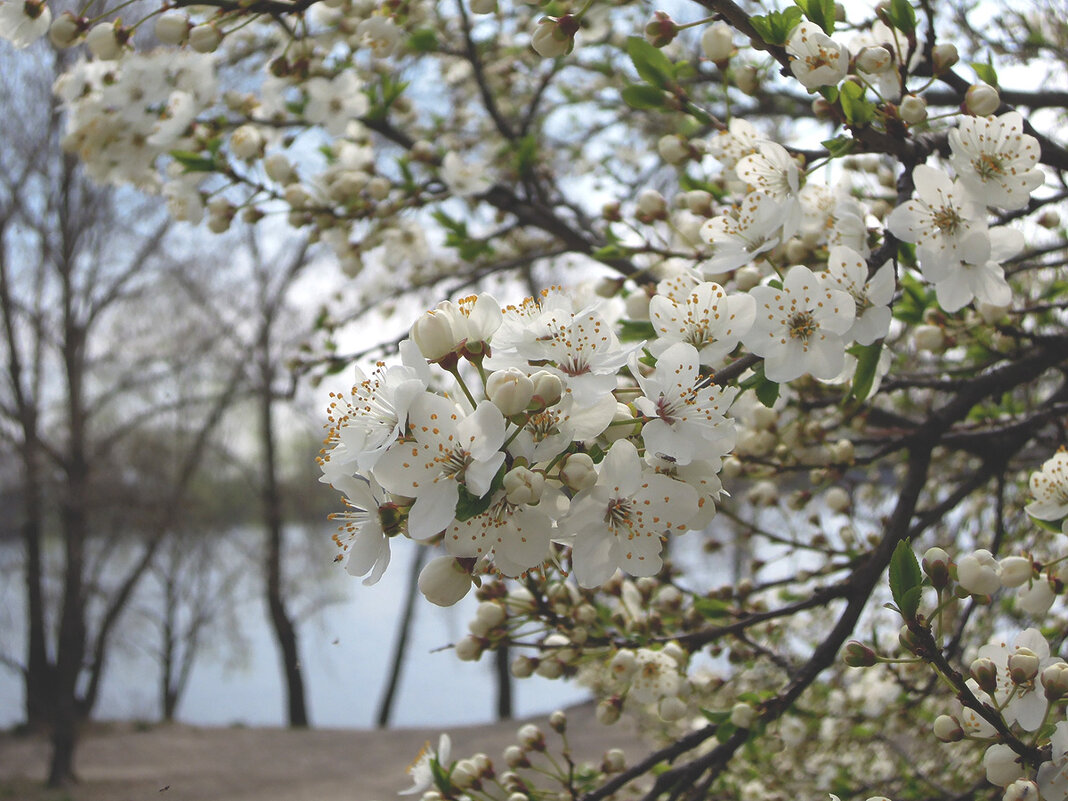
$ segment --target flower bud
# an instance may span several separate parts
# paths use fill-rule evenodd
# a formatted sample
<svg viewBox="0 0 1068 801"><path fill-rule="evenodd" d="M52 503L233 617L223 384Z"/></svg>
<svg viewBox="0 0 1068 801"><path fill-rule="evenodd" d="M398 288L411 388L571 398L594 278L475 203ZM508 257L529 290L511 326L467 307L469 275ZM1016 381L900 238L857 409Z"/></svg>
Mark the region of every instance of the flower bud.
<svg viewBox="0 0 1068 801"><path fill-rule="evenodd" d="M873 74L884 72L893 65L893 55L885 46L879 45L877 46L867 46L862 48L857 55L855 64L858 69L866 73Z"/></svg>
<svg viewBox="0 0 1068 801"><path fill-rule="evenodd" d="M627 681L637 668L637 660L634 651L627 649L620 649L614 656L609 665L609 670L614 676L623 681Z"/></svg>
<svg viewBox="0 0 1068 801"><path fill-rule="evenodd" d="M616 410L611 425L605 430L603 436L611 443L637 434L641 431L642 423L636 419L632 410L627 404L616 402ZM635 425L625 425L632 420Z"/></svg>
<svg viewBox="0 0 1068 801"><path fill-rule="evenodd" d="M941 327L933 325L922 324L915 327L913 331L913 341L917 350L938 353L943 350L945 342L945 336Z"/></svg>
<svg viewBox="0 0 1068 801"><path fill-rule="evenodd" d="M687 713L687 704L676 696L668 696L660 699L657 705L657 713L661 720L668 722L673 722L682 719Z"/></svg>
<svg viewBox="0 0 1068 801"><path fill-rule="evenodd" d="M1006 789L1002 801L1036 801L1040 798L1039 791L1039 787L1033 780L1022 778L1012 782Z"/></svg>
<svg viewBox="0 0 1068 801"><path fill-rule="evenodd" d="M904 96L899 104L898 111L899 117L905 122L911 125L919 124L925 121L928 115L926 101L921 97L912 94Z"/></svg>
<svg viewBox="0 0 1068 801"><path fill-rule="evenodd" d="M460 759L452 769L450 776L451 783L457 788L461 790L474 787L478 781L480 772L474 762L468 759Z"/></svg>
<svg viewBox="0 0 1068 801"><path fill-rule="evenodd" d="M991 783L1002 787L1006 787L1023 776L1024 771L1018 760L1016 753L1007 745L998 743L989 747L984 755L983 762L986 772L987 780Z"/></svg>
<svg viewBox="0 0 1068 801"><path fill-rule="evenodd" d="M666 12L656 11L652 20L646 24L644 31L646 40L655 47L660 48L664 47L671 43L678 33L679 27Z"/></svg>
<svg viewBox="0 0 1068 801"><path fill-rule="evenodd" d="M102 22L92 27L86 36L86 45L93 56L101 60L115 60L121 52L121 47L117 33L117 26L111 22Z"/></svg>
<svg viewBox="0 0 1068 801"><path fill-rule="evenodd" d="M866 645L856 640L851 640L845 645L843 660L845 664L851 667L869 667L877 664L877 655L873 649Z"/></svg>
<svg viewBox="0 0 1068 801"><path fill-rule="evenodd" d="M455 651L457 658L461 661L478 661L482 652L482 645L479 639L473 636L465 636L455 645Z"/></svg>
<svg viewBox="0 0 1068 801"><path fill-rule="evenodd" d="M188 36L191 26L188 16L183 12L172 9L160 15L157 19L155 26L155 34L161 43L169 45L179 45L185 42Z"/></svg>
<svg viewBox="0 0 1068 801"><path fill-rule="evenodd" d="M963 739L964 733L962 728L958 720L951 716L943 714L938 716L935 720L933 726L933 730L936 737L943 742L955 742Z"/></svg>
<svg viewBox="0 0 1068 801"><path fill-rule="evenodd" d="M541 660L536 668L535 673L542 678L551 679L555 679L560 678L563 674L563 665L560 660L554 657L550 657Z"/></svg>
<svg viewBox="0 0 1068 801"><path fill-rule="evenodd" d="M997 679L998 671L997 666L990 658L984 657L980 657L973 661L970 666L970 674L977 684L979 688L988 694L993 695L997 687Z"/></svg>
<svg viewBox="0 0 1068 801"><path fill-rule="evenodd" d="M509 745L504 752L504 757L506 764L512 769L530 766L530 762L524 750L520 747L516 745Z"/></svg>
<svg viewBox="0 0 1068 801"><path fill-rule="evenodd" d="M619 720L621 712L621 699L617 696L613 696L598 703L596 710L596 719L603 725L610 725L615 723Z"/></svg>
<svg viewBox="0 0 1068 801"><path fill-rule="evenodd" d="M675 166L687 160L691 154L689 146L685 138L676 134L666 134L658 140L658 151L664 161Z"/></svg>
<svg viewBox="0 0 1068 801"><path fill-rule="evenodd" d="M618 773L623 771L626 767L626 757L622 750L618 748L612 748L605 752L604 759L602 763L602 770L606 773Z"/></svg>
<svg viewBox="0 0 1068 801"><path fill-rule="evenodd" d="M1040 617L1046 613L1056 599L1056 595L1050 581L1039 578L1033 581L1030 586L1020 591L1016 599L1016 606L1020 609L1033 617Z"/></svg>
<svg viewBox="0 0 1068 801"><path fill-rule="evenodd" d="M574 36L578 29L579 23L571 14L558 18L546 16L540 19L531 39L531 46L540 55L545 58L553 58L569 54L574 46Z"/></svg>
<svg viewBox="0 0 1068 801"><path fill-rule="evenodd" d="M998 91L993 87L984 83L971 85L965 95L964 108L970 113L977 116L987 116L995 113L999 107L1001 102Z"/></svg>
<svg viewBox="0 0 1068 801"><path fill-rule="evenodd" d="M919 649L919 645L917 641L916 636L908 626L904 625L900 629L898 638L900 646L906 651L910 653L916 653Z"/></svg>
<svg viewBox="0 0 1068 801"><path fill-rule="evenodd" d="M52 44L61 49L72 46L81 34L85 27L83 20L76 17L69 11L65 11L54 19L49 28L48 35Z"/></svg>
<svg viewBox="0 0 1068 801"><path fill-rule="evenodd" d="M759 269L752 265L747 265L734 272L735 284L739 292L746 292L759 284L762 279L762 274Z"/></svg>
<svg viewBox="0 0 1068 801"><path fill-rule="evenodd" d="M926 551L921 561L921 567L930 580L933 587L940 589L944 588L949 583L949 567L950 559L948 553L940 547L932 547Z"/></svg>
<svg viewBox="0 0 1068 801"><path fill-rule="evenodd" d="M458 343L454 334L451 316L443 304L439 304L439 308L425 312L413 325L410 334L411 338L416 344L424 358L431 362L436 361L453 352Z"/></svg>
<svg viewBox="0 0 1068 801"><path fill-rule="evenodd" d="M517 739L522 747L530 750L541 751L545 750L545 742L544 735L537 725L529 723L522 726L517 733Z"/></svg>
<svg viewBox="0 0 1068 801"><path fill-rule="evenodd" d="M1020 685L1028 684L1037 676L1040 664L1039 658L1033 650L1025 647L1020 647L1008 657L1007 664L1009 675L1013 683Z"/></svg>
<svg viewBox="0 0 1068 801"><path fill-rule="evenodd" d="M1020 587L1031 579L1034 572L1031 560L1021 556L1009 556L1000 560L1000 578L1002 586L1008 588Z"/></svg>
<svg viewBox="0 0 1068 801"><path fill-rule="evenodd" d="M637 202L638 213L640 217L652 220L657 219L664 219L666 216L667 204L664 198L660 193L653 189L644 189L639 195Z"/></svg>
<svg viewBox="0 0 1068 801"><path fill-rule="evenodd" d="M1047 700L1055 701L1068 695L1068 664L1063 661L1056 661L1042 670L1041 676L1044 693Z"/></svg>
<svg viewBox="0 0 1068 801"><path fill-rule="evenodd" d="M189 32L189 44L192 49L201 53L210 53L216 51L222 40L222 36L218 28L213 23L204 23L193 27Z"/></svg>
<svg viewBox="0 0 1068 801"><path fill-rule="evenodd" d="M933 69L935 76L939 75L952 68L959 60L959 54L955 45L951 43L941 43L935 45L932 50L932 55Z"/></svg>
<svg viewBox="0 0 1068 801"><path fill-rule="evenodd" d="M510 672L513 677L521 679L530 677L534 672L535 666L533 662L529 657L523 656L519 656L510 664Z"/></svg>
<svg viewBox="0 0 1068 801"><path fill-rule="evenodd" d="M499 603L492 601L485 601L480 603L476 611L476 618L486 625L490 630L499 626L507 620L507 614L504 608Z"/></svg>
<svg viewBox="0 0 1068 801"><path fill-rule="evenodd" d="M535 389L534 382L523 371L516 368L494 371L489 377L486 384L486 394L488 398L501 412L506 417L516 415L524 411L530 403L533 397Z"/></svg>
<svg viewBox="0 0 1068 801"><path fill-rule="evenodd" d="M544 473L529 470L524 466L517 466L508 472L504 478L504 488L508 502L515 505L534 505L540 502L545 484Z"/></svg>
<svg viewBox="0 0 1068 801"><path fill-rule="evenodd" d="M731 710L730 719L731 724L741 729L747 729L751 728L757 719L757 711L747 703L739 702L734 705Z"/></svg>
<svg viewBox="0 0 1068 801"><path fill-rule="evenodd" d="M253 125L246 124L240 126L231 134L230 149L235 157L244 160L250 160L262 155L264 144L263 136L257 127Z"/></svg>
<svg viewBox="0 0 1068 801"><path fill-rule="evenodd" d="M721 69L725 67L727 62L736 52L733 43L733 32L729 25L720 21L705 28L702 34L700 42L704 55Z"/></svg>
<svg viewBox="0 0 1068 801"><path fill-rule="evenodd" d="M567 727L567 720L566 713L561 710L554 710L549 717L549 725L556 733L563 733Z"/></svg>
<svg viewBox="0 0 1068 801"><path fill-rule="evenodd" d="M439 606L450 606L456 603L466 595L472 584L471 576L456 559L450 556L441 556L430 561L422 570L418 579L418 587L427 600Z"/></svg>
<svg viewBox="0 0 1068 801"><path fill-rule="evenodd" d="M988 550L980 549L958 560L957 569L957 575L960 586L969 594L980 595L991 595L1001 588L1001 582L998 573L998 565Z"/></svg>
<svg viewBox="0 0 1068 801"><path fill-rule="evenodd" d="M563 395L563 384L558 375L544 371L538 371L530 376L533 383L533 394L532 399L541 409L556 404Z"/></svg>
<svg viewBox="0 0 1068 801"><path fill-rule="evenodd" d="M824 501L831 512L838 513L844 513L849 510L851 503L849 494L844 488L838 487L830 487L824 494Z"/></svg>
<svg viewBox="0 0 1068 801"><path fill-rule="evenodd" d="M592 459L587 453L575 453L568 456L560 470L560 479L565 486L577 492L595 486L597 479L597 471Z"/></svg>
<svg viewBox="0 0 1068 801"><path fill-rule="evenodd" d="M751 65L744 65L734 71L734 81L736 86L744 93L751 96L756 94L760 87L760 78L758 69Z"/></svg>

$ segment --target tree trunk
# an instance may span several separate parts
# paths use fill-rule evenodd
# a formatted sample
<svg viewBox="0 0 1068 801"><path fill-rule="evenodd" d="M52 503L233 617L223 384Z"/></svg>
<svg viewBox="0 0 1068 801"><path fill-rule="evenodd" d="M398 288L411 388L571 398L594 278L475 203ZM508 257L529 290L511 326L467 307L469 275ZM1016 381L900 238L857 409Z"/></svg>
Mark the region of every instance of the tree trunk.
<svg viewBox="0 0 1068 801"><path fill-rule="evenodd" d="M263 382L260 388L260 431L263 449L263 464L264 474L262 501L267 543L265 569L266 598L271 622L280 649L287 696L288 726L293 727L307 727L309 723L305 697L305 688L299 656L297 631L287 611L282 590L281 566L283 535L281 500L278 483L273 418L272 371L269 366L268 341L264 334L264 356Z"/></svg>
<svg viewBox="0 0 1068 801"><path fill-rule="evenodd" d="M391 717L396 691L402 671L412 622L414 618L415 601L418 594L418 577L426 558L427 548L418 547L410 569L405 606L398 627L397 640L394 649L390 672L386 688L381 699L376 719L377 728L386 728Z"/></svg>

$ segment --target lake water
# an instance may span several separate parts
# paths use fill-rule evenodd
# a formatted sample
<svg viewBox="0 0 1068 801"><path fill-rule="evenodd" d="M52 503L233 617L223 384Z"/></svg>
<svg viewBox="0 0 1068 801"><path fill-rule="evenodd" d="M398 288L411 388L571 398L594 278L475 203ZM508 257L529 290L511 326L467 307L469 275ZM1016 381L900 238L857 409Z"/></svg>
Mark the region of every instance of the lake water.
<svg viewBox="0 0 1068 801"><path fill-rule="evenodd" d="M399 542L387 575L376 586L366 587L339 568L327 574L330 594L338 594L345 600L318 610L300 625L300 646L312 725L326 727L372 727L388 671L397 622L402 609L408 565L416 552L409 542ZM451 651L433 651L462 637L476 605L472 596L451 609L437 608L424 601L418 602L403 676L395 699L392 726L447 725L486 722L493 719L496 687L491 654L476 663L461 663ZM285 723L285 702L279 658L262 600L250 599L239 606L244 645L236 655L217 647L199 657L178 710L177 719L194 725L228 725L279 726ZM158 719L158 668L132 636L124 636L115 644L94 715L102 719ZM515 711L518 716L541 713L585 699L588 695L579 687L536 677L515 683ZM24 632L21 622L22 584L7 570L0 587L0 655L22 659ZM0 665L0 727L8 727L23 720L23 690L20 675ZM18 551L8 548L7 564Z"/></svg>

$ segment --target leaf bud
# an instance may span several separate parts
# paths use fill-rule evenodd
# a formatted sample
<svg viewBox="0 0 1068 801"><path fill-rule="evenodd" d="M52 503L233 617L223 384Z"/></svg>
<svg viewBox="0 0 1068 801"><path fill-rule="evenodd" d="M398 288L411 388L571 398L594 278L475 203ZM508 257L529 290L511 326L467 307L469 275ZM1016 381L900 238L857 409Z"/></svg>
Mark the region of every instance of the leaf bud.
<svg viewBox="0 0 1068 801"><path fill-rule="evenodd" d="M863 643L856 640L851 640L845 645L843 661L850 667L869 667L877 664L877 655L873 649Z"/></svg>

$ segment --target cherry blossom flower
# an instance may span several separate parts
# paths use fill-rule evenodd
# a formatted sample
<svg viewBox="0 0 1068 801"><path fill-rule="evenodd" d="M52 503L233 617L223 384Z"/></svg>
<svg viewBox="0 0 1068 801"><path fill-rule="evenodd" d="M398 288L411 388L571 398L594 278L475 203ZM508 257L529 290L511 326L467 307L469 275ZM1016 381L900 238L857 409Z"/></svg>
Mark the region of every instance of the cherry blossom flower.
<svg viewBox="0 0 1068 801"><path fill-rule="evenodd" d="M1041 470L1032 473L1030 479L1030 490L1035 500L1025 507L1025 511L1031 516L1041 520L1057 521L1068 517L1068 452L1062 448L1043 464Z"/></svg>
<svg viewBox="0 0 1068 801"><path fill-rule="evenodd" d="M656 703L664 698L677 696L682 686L678 663L668 654L661 650L654 650L647 648L639 648L634 653L635 663L630 676L630 685L627 693L629 698L638 703L645 704Z"/></svg>
<svg viewBox="0 0 1068 801"><path fill-rule="evenodd" d="M835 86L846 76L849 65L849 51L826 34L814 23L805 21L798 24L790 33L786 45L786 50L790 57L790 67L795 76L806 88L812 90L824 86Z"/></svg>
<svg viewBox="0 0 1068 801"><path fill-rule="evenodd" d="M381 511L388 503L382 489L374 479L364 480L347 476L337 476L332 483L334 487L343 493L346 511L330 515L330 519L340 523L339 530L333 537L341 552L339 558L347 556L345 568L353 576L367 576L362 583L372 586L382 577L390 561L389 537L385 534Z"/></svg>
<svg viewBox="0 0 1068 801"><path fill-rule="evenodd" d="M692 487L644 468L634 445L626 439L613 443L601 464L597 482L593 487L580 493L572 500L570 512L560 523L562 541L572 546L573 572L582 587L600 587L618 568L636 576L653 576L661 569L661 537L673 532L682 532L698 510L697 493Z"/></svg>
<svg viewBox="0 0 1068 801"><path fill-rule="evenodd" d="M47 33L52 19L51 12L43 0L4 0L0 5L0 38L6 39L21 50Z"/></svg>
<svg viewBox="0 0 1068 801"><path fill-rule="evenodd" d="M784 204L761 192L751 192L743 199L740 205L726 213L706 221L701 227L701 235L711 246L711 257L700 265L706 276L730 272L751 262L780 243L784 237L792 236L793 230L783 228L784 222L789 222L789 215L785 214Z"/></svg>
<svg viewBox="0 0 1068 801"><path fill-rule="evenodd" d="M927 165L918 165L912 172L915 190L913 199L895 208L887 219L887 227L897 238L917 245L917 255L921 270L929 280L936 281L961 264L964 241L974 232L985 232L987 227L982 211L968 192L945 173Z"/></svg>
<svg viewBox="0 0 1068 801"><path fill-rule="evenodd" d="M741 159L745 156L757 152L760 144L766 140L752 124L740 117L734 116L730 121L726 130L719 132L708 140L708 149L710 154L720 162L726 170L733 170Z"/></svg>
<svg viewBox="0 0 1068 801"><path fill-rule="evenodd" d="M782 225L784 230L792 232L797 230L801 219L801 207L797 197L800 185L799 169L797 163L784 147L775 142L763 141L758 144L756 152L742 157L735 166L735 171L739 178L747 183L752 191L761 192L782 204Z"/></svg>
<svg viewBox="0 0 1068 801"><path fill-rule="evenodd" d="M1024 246L1024 235L1018 230L1002 226L986 231L974 231L962 241L960 251L961 261L956 265L938 260L928 263L923 275L934 283L939 305L948 312L955 312L974 300L998 306L1007 306L1012 300L1012 291L1004 276L1003 261L1017 254Z"/></svg>
<svg viewBox="0 0 1068 801"><path fill-rule="evenodd" d="M314 77L305 82L304 87L307 94L307 102L304 109L304 118L310 122L323 125L326 131L333 136L340 136L351 121L366 113L369 106L368 100L354 71L346 70L332 78Z"/></svg>
<svg viewBox="0 0 1068 801"><path fill-rule="evenodd" d="M725 415L738 391L736 387L718 387L699 375L697 350L690 343L678 342L659 355L654 373L643 376L636 358L632 355L631 368L645 396L635 399L635 406L650 419L642 427L642 438L648 451L684 465L710 450L718 456L728 453L734 446L736 432L732 421L728 421Z"/></svg>
<svg viewBox="0 0 1068 801"><path fill-rule="evenodd" d="M1060 801L1068 797L1068 721L1059 721L1055 726L1054 731L1050 738L1051 752L1051 760L1040 765L1037 774L1037 779L1042 799L1052 801Z"/></svg>
<svg viewBox="0 0 1068 801"><path fill-rule="evenodd" d="M391 445L379 459L375 467L375 476L389 492L415 499L408 518L409 533L415 539L426 539L448 528L453 523L461 484L475 497L482 497L489 491L492 480L503 462L504 454L500 449L505 437L505 421L499 410L489 401L481 401L473 412L465 416L449 399L430 393L422 393L409 409L409 428L412 439L403 439Z"/></svg>
<svg viewBox="0 0 1068 801"><path fill-rule="evenodd" d="M441 176L452 194L458 197L471 197L483 193L491 186L491 182L487 176L485 169L482 165L465 163L461 157L454 151L449 151L442 160Z"/></svg>
<svg viewBox="0 0 1068 801"><path fill-rule="evenodd" d="M830 379L838 375L844 365L845 335L853 324L856 304L852 296L821 281L806 267L797 264L787 272L782 289L766 286L755 287L750 292L756 302L757 312L753 326L743 340L751 351L765 358L765 373L768 379L778 382L790 381L808 372L816 378Z"/></svg>
<svg viewBox="0 0 1068 801"><path fill-rule="evenodd" d="M884 263L869 280L867 264L861 256L850 248L840 246L831 248L828 258L828 267L825 277L828 285L846 292L855 300L855 315L853 324L845 336L861 345L868 345L885 336L889 330L891 319L890 303L893 297L895 283L892 260Z"/></svg>
<svg viewBox="0 0 1068 801"><path fill-rule="evenodd" d="M1039 145L1035 138L1023 132L1023 118L1019 112L1013 111L997 117L962 117L958 127L949 133L949 140L952 151L950 162L956 171L958 179L975 197L981 198L986 205L1009 209L1018 209L1026 206L1031 193L1044 182L1044 174L1036 167L1039 156Z"/></svg>
<svg viewBox="0 0 1068 801"><path fill-rule="evenodd" d="M425 743L416 757L406 770L413 782L411 787L398 793L402 795L411 795L424 792L434 786L434 774L432 765L448 767L451 753L451 740L449 735L442 733L436 751L432 750L429 742Z"/></svg>
<svg viewBox="0 0 1068 801"><path fill-rule="evenodd" d="M1037 629L1029 628L1018 635L1011 646L1004 640L995 640L979 649L978 657L991 659L998 668L995 700L1001 709L1005 721L1010 725L1016 723L1026 731L1036 731L1045 719L1049 702L1043 693L1042 670L1050 664L1059 661L1056 657L1051 657L1048 643ZM1027 677L1013 676L1013 656L1024 652L1035 657L1035 671L1029 671Z"/></svg>
<svg viewBox="0 0 1068 801"><path fill-rule="evenodd" d="M749 294L729 294L716 283L701 282L679 301L659 292L651 298L649 306L650 319L659 337L648 345L650 352L657 357L676 342L685 342L697 348L701 364L709 366L718 365L732 352L751 326L755 313L755 303Z"/></svg>

